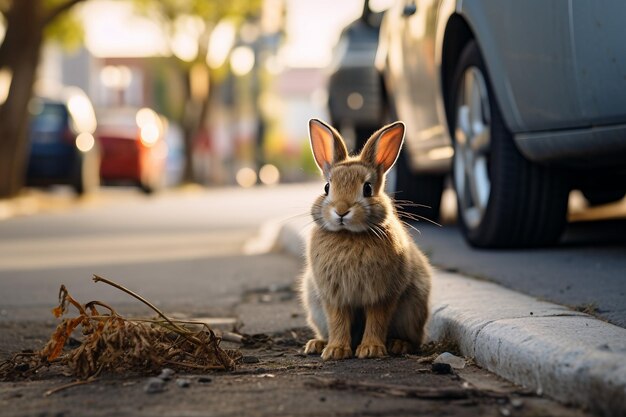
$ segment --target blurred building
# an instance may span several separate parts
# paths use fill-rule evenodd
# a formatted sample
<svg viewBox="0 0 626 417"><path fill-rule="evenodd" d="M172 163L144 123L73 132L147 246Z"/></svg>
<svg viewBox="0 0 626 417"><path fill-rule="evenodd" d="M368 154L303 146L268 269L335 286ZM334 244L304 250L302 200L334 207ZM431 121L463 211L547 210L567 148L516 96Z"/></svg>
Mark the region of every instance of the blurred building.
<svg viewBox="0 0 626 417"><path fill-rule="evenodd" d="M74 53L67 53L53 44L46 46L41 73L42 85L75 85L86 91L97 109L119 106L150 107L174 121L188 122L191 116L198 124L198 129L183 132L189 137L196 177L205 183L233 183L239 170L247 167L257 172L268 162L278 166L284 180L300 180L315 171L301 168L310 163L307 123L311 117L327 118L324 68L330 63L332 47L344 25L361 13L363 0L309 2L305 0L265 0L260 14L237 27L227 21L219 22L208 33L204 24L189 16L174 24L183 31L170 40L159 24L135 13L130 2L92 0L83 6L86 36L85 47ZM181 76L180 67L181 63L187 66L187 78ZM202 104L210 94L209 106ZM213 74L209 85L209 70Z"/></svg>

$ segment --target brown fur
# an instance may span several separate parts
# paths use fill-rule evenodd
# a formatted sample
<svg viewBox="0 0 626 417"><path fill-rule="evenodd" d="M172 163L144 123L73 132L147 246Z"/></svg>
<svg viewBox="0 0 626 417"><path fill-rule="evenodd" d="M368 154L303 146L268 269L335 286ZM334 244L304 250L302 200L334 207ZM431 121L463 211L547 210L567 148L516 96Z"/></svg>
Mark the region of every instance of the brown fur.
<svg viewBox="0 0 626 417"><path fill-rule="evenodd" d="M337 144L338 132L319 121L312 120L312 150L323 149L327 155L315 155L319 166L330 184L330 194L317 197L311 212L316 224L312 232L308 247L307 265L302 282L302 299L308 314L308 321L317 336L305 346L305 353L321 353L323 359L340 359L352 356L352 330L356 321L357 311L363 311L365 317L364 330L359 335L361 340L355 352L359 358L379 357L387 354L387 345L396 355L418 348L423 341L425 324L428 316L428 299L430 290L431 270L427 260L417 247L398 218L391 200L383 191L385 173L393 164L402 143L405 125L398 123L387 126L372 135L359 156L351 157L342 155L343 143ZM363 197L364 182L372 183L373 197ZM328 155L328 146L342 146L338 152ZM347 213L343 219L338 216Z"/></svg>

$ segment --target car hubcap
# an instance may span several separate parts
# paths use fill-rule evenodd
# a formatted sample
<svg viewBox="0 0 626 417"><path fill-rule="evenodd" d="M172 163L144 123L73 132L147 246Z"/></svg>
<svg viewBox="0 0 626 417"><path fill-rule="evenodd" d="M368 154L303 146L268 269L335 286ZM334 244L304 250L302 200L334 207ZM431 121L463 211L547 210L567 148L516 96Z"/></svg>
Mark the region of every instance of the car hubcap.
<svg viewBox="0 0 626 417"><path fill-rule="evenodd" d="M466 70L460 83L456 107L454 173L454 181L460 210L466 224L470 229L478 226L482 220L488 203L490 191L489 167L488 161L490 149L490 113L489 100L485 80L480 70L475 67L471 67Z"/></svg>

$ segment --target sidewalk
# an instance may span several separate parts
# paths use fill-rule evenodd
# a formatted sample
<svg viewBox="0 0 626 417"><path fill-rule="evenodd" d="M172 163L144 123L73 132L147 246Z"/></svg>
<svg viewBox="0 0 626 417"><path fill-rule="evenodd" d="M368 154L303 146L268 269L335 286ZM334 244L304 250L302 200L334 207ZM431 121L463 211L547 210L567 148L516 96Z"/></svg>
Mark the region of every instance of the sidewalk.
<svg viewBox="0 0 626 417"><path fill-rule="evenodd" d="M598 414L609 416L626 415L626 330L562 306L538 300L491 283L468 278L455 274L437 271L434 276L431 303L432 316L429 325L429 337L434 340L451 339L458 344L463 354L474 359L477 364L511 381L569 404L573 404L587 408ZM305 244L310 228L308 219L304 218L267 228L265 236L275 235L274 247L303 258Z"/></svg>

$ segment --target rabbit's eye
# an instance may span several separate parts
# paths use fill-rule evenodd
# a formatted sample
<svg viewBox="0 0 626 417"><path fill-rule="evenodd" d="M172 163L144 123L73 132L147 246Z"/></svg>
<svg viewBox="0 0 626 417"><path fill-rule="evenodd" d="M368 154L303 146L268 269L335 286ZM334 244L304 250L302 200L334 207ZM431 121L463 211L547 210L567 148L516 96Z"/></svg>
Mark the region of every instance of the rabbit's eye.
<svg viewBox="0 0 626 417"><path fill-rule="evenodd" d="M367 182L366 182L363 187L363 193L364 197L372 197L373 193L373 191L371 183Z"/></svg>
<svg viewBox="0 0 626 417"><path fill-rule="evenodd" d="M330 187L329 183L326 183L324 189L325 195L328 195L329 193L329 187Z"/></svg>

